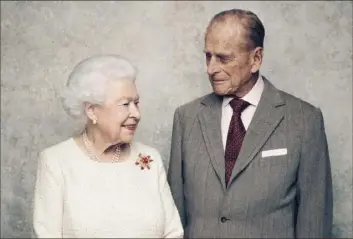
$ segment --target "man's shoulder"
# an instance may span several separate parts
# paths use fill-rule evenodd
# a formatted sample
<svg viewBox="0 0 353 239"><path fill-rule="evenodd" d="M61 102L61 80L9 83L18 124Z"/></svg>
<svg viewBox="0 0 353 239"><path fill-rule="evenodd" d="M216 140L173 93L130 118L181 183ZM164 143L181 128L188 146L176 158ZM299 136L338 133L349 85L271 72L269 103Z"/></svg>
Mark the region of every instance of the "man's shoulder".
<svg viewBox="0 0 353 239"><path fill-rule="evenodd" d="M204 100L205 99L213 94L214 93L209 93L207 94L206 94L202 96L198 97L195 99L181 105L180 108L188 108L192 107L191 108L196 106L196 107L200 105Z"/></svg>
<svg viewBox="0 0 353 239"><path fill-rule="evenodd" d="M287 119L291 122L295 122L295 125L301 125L304 132L310 129L313 129L319 125L323 126L324 118L321 108L312 104L307 101L287 92L280 90L278 90L285 104L286 114ZM320 126L318 127L324 127Z"/></svg>
<svg viewBox="0 0 353 239"><path fill-rule="evenodd" d="M190 101L179 106L177 109L180 112L184 112L189 114L187 115L193 114L191 113L197 114L197 113L202 107L202 102L206 99L213 96L215 94L213 93L209 93L202 96Z"/></svg>
<svg viewBox="0 0 353 239"><path fill-rule="evenodd" d="M275 86L267 78L263 76L263 78L268 89L271 94L279 94L281 99L282 99L288 108L289 110L293 110L295 111L298 109L306 111L317 111L318 109L317 107L305 100L301 98L294 94L293 94L281 89L279 89Z"/></svg>
<svg viewBox="0 0 353 239"><path fill-rule="evenodd" d="M305 100L295 95L282 90L278 90L282 98L285 102L287 106L293 109L297 109L306 112L310 112L317 111L318 109L317 107Z"/></svg>

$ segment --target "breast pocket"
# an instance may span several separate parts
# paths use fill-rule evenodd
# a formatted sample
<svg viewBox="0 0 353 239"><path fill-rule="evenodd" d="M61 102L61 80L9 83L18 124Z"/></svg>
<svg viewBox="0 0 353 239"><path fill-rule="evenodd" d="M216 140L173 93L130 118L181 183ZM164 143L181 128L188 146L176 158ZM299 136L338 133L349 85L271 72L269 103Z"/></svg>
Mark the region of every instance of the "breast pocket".
<svg viewBox="0 0 353 239"><path fill-rule="evenodd" d="M260 158L260 165L263 166L274 166L287 165L287 156L285 155L283 156L273 156L264 158Z"/></svg>
<svg viewBox="0 0 353 239"><path fill-rule="evenodd" d="M267 172L268 172L273 175L281 175L286 174L286 173L288 169L288 152L285 150L279 149L281 150L265 150L261 152L260 159L260 167L261 167Z"/></svg>
<svg viewBox="0 0 353 239"><path fill-rule="evenodd" d="M279 148L277 149L263 150L261 153L260 158L260 162L261 166L267 166L278 165L282 165L287 163L287 154L288 156L287 148Z"/></svg>

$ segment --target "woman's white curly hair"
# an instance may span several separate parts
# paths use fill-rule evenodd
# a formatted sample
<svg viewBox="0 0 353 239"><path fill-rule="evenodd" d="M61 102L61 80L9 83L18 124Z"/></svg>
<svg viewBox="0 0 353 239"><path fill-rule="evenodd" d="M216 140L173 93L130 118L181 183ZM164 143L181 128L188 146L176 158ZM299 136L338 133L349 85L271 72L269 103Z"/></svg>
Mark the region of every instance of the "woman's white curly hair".
<svg viewBox="0 0 353 239"><path fill-rule="evenodd" d="M76 65L70 74L65 88L60 97L63 108L73 118L87 121L84 109L84 102L88 102L94 104L103 104L105 96L107 84L110 81L116 81L124 79L129 79L135 81L137 74L137 69L128 60L121 56L117 55L96 55L83 60Z"/></svg>

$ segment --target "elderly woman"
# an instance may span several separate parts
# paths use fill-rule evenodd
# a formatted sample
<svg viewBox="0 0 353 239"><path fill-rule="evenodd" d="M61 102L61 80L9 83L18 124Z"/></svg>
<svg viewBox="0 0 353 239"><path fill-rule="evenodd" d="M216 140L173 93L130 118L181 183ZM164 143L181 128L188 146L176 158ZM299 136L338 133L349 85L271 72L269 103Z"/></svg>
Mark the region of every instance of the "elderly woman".
<svg viewBox="0 0 353 239"><path fill-rule="evenodd" d="M134 67L125 59L119 56L111 55L90 57L79 63L70 75L65 92L62 98L64 109L72 116L77 118L84 117L86 124L81 134L59 143L42 151L40 157L35 188L33 225L36 236L41 238L60 237L68 237L73 238L82 237L87 238L92 237L99 238L117 237L132 238L142 237L169 238L183 238L183 231L178 212L172 198L161 156L157 150L139 142L134 141L133 137L140 119L139 98L135 84L136 73Z"/></svg>

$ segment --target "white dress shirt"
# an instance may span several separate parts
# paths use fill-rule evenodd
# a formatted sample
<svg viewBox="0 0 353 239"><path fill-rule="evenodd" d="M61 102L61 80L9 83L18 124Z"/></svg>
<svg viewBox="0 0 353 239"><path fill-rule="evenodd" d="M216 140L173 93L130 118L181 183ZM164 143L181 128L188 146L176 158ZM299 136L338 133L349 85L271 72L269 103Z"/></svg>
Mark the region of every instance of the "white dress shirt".
<svg viewBox="0 0 353 239"><path fill-rule="evenodd" d="M261 97L264 87L264 83L262 78L260 74L259 73L259 77L256 83L250 91L243 97L241 99L250 103L250 104L241 114L241 119L246 131L251 121L256 109ZM221 128L222 132L222 138L224 150L225 150L229 125L233 114L233 110L229 104L233 97L225 97L223 98L222 109Z"/></svg>

